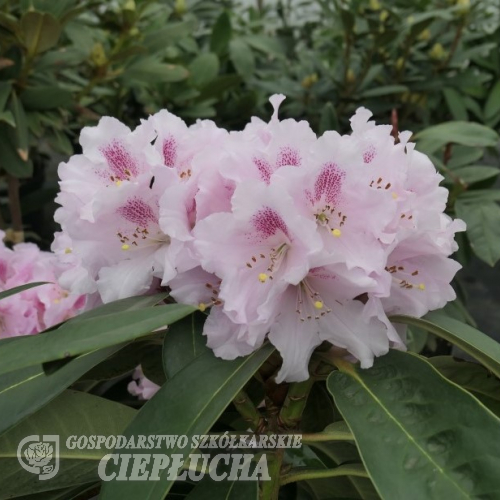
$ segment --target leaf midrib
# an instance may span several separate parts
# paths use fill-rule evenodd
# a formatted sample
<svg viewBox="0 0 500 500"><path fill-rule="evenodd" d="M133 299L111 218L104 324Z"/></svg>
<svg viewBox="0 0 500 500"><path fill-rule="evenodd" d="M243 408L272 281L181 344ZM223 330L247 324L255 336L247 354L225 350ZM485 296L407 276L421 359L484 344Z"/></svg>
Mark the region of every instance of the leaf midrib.
<svg viewBox="0 0 500 500"><path fill-rule="evenodd" d="M466 498L470 498L467 492L456 482L448 475L446 474L444 469L435 462L432 457L419 444L415 439L397 419L392 414L381 401L370 389L358 375L356 371L352 369L352 372L343 372L347 373L359 382L359 383L372 398L382 409L387 415L400 429L421 453L443 476L447 480L456 487L461 494ZM363 456L361 448L359 449L360 455ZM367 469L370 467L363 461Z"/></svg>

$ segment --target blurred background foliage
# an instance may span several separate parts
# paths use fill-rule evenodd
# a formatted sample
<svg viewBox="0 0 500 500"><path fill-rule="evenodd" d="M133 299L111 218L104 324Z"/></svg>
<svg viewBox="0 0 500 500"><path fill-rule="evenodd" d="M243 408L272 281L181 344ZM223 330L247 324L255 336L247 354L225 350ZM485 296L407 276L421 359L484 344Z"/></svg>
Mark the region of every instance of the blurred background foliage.
<svg viewBox="0 0 500 500"><path fill-rule="evenodd" d="M219 126L241 129L251 116L270 117L269 95L277 92L287 95L280 116L308 120L317 133L330 129L348 132L349 118L359 105L371 109L379 123L392 123L395 130L412 129L418 148L431 156L450 192L448 214L461 216L468 224L467 235L460 235L461 250L457 258L475 274L474 263L470 264L472 253L492 267L500 258L500 191L498 187L498 132L500 125L500 6L497 0L413 0L221 0L0 0L0 200L1 226L8 231L7 237L14 242L24 237L48 247L57 228L52 220L59 162L78 150L78 133L83 126L95 124L104 114L114 116L133 127L144 117L164 107L193 123L198 118L213 118ZM454 313L472 322L465 309L458 305Z"/></svg>

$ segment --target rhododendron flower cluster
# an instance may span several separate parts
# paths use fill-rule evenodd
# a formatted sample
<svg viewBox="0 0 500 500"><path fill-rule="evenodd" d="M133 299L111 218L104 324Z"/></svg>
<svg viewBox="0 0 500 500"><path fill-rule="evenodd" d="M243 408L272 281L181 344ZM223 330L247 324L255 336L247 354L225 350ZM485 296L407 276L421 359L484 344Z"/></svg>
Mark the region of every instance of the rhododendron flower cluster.
<svg viewBox="0 0 500 500"><path fill-rule="evenodd" d="M6 246L3 241L5 233L0 230L0 291L8 290L28 283L39 282L47 283L4 298L0 302L0 338L34 334L40 332L72 317L82 310L85 305L86 299L83 295L71 294L56 282L62 273L67 271L68 266L60 262L58 258L53 253L41 251L34 243L22 243L15 245L12 250Z"/></svg>
<svg viewBox="0 0 500 500"><path fill-rule="evenodd" d="M83 152L59 167L61 189L56 217L63 230L53 248L75 266L61 276L61 284L77 292L94 294L105 302L146 292L158 286L168 286L177 302L195 305L209 314L204 327L207 343L219 357L230 359L251 353L267 339L277 347L284 361L276 381L300 381L308 378L308 363L313 350L325 341L348 351L364 367L371 367L374 357L385 354L391 346L404 348L404 340L387 317L392 314L424 315L429 310L440 308L456 297L450 283L460 265L448 256L455 251L454 233L465 229L463 222L444 215L448 192L439 185L441 179L428 157L416 151L407 131L394 138L391 126L375 125L368 110L361 107L351 119L352 134L343 136L330 130L318 138L305 121L278 119L278 108L284 97L276 94L271 99L275 112L268 123L254 117L242 132L228 132L205 120L190 126L164 109L141 124L133 131L113 118L102 118L97 127L83 129L80 140Z"/></svg>

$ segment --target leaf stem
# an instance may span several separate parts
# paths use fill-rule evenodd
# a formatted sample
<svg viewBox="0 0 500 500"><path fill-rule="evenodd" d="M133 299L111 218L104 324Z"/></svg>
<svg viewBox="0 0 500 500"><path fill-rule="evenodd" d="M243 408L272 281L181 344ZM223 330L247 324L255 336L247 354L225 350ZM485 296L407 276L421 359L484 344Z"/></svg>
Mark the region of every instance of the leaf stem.
<svg viewBox="0 0 500 500"><path fill-rule="evenodd" d="M237 410L243 418L250 426L254 430L258 430L263 428L264 422L264 418L252 402L249 397L244 391L240 391L234 399L233 403Z"/></svg>
<svg viewBox="0 0 500 500"><path fill-rule="evenodd" d="M7 173L9 207L11 215L11 220L13 232L13 236L12 237L13 243L19 243L24 241L24 235L23 228L21 207L19 193L19 179Z"/></svg>
<svg viewBox="0 0 500 500"><path fill-rule="evenodd" d="M301 468L293 469L281 478L280 484L283 485L303 480L307 480L345 476L368 477L368 474L360 464L347 464L334 468L336 469L325 469L317 470L319 469Z"/></svg>

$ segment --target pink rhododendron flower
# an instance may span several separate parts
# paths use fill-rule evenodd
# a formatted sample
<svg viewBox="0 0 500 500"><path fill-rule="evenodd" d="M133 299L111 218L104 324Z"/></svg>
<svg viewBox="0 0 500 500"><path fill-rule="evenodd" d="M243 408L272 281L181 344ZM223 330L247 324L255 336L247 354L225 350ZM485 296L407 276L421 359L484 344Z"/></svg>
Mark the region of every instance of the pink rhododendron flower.
<svg viewBox="0 0 500 500"><path fill-rule="evenodd" d="M63 261L74 266L61 275L61 282L80 292L92 293L105 302L124 297L146 293L160 280L178 302L194 305L209 313L204 328L208 347L225 360L249 354L268 340L276 346L284 360L276 381L300 381L308 378L308 363L313 350L324 341L348 351L365 368L371 366L375 357L385 354L390 347L404 348L400 326L397 331L387 317L391 314L423 315L456 297L450 283L461 265L448 257L457 249L454 234L465 229L463 222L444 215L448 192L438 184L442 180L429 159L409 143L411 132L402 132L395 141L391 127L370 122L371 112L361 107L351 119L352 133L344 136L330 130L318 138L304 121L278 119L278 108L285 96L277 95L270 98L275 112L268 123L255 118L240 132L225 132L206 120L190 126L164 109L144 122L133 132L109 117L81 134L83 153L60 166L61 188L57 218L64 230L53 245Z"/></svg>
<svg viewBox="0 0 500 500"><path fill-rule="evenodd" d="M47 284L32 288L0 300L0 338L34 334L40 332L72 317L82 310L85 304L85 296L71 294L57 283L59 276L71 267L67 264L61 263L54 254L42 251L33 243L20 243L10 249L3 244L4 233L0 231L0 290L2 291L33 282L47 282Z"/></svg>
<svg viewBox="0 0 500 500"><path fill-rule="evenodd" d="M132 377L134 380L129 383L127 389L133 396L137 396L141 400L148 400L152 398L160 388L159 386L147 378L144 374L140 365L134 371Z"/></svg>

